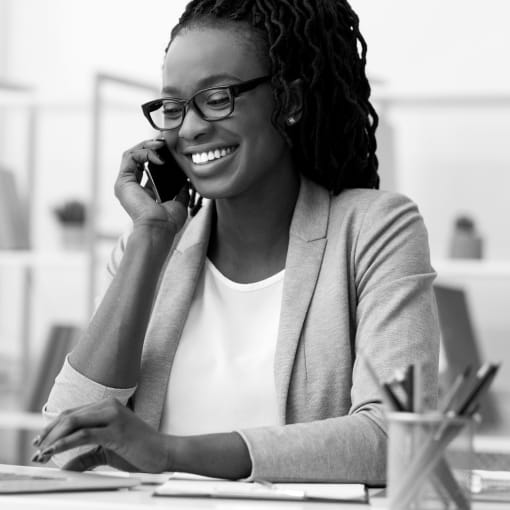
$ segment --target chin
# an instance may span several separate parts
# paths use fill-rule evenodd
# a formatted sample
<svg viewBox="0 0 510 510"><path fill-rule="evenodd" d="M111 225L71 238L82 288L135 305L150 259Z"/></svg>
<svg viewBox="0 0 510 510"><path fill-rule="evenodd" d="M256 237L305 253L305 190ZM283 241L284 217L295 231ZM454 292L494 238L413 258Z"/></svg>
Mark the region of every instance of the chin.
<svg viewBox="0 0 510 510"><path fill-rule="evenodd" d="M215 176L214 178L208 179L193 179L192 183L195 189L202 197L213 200L231 198L233 198L241 194L243 190L240 188L239 183L236 183L234 178L226 178L226 176Z"/></svg>

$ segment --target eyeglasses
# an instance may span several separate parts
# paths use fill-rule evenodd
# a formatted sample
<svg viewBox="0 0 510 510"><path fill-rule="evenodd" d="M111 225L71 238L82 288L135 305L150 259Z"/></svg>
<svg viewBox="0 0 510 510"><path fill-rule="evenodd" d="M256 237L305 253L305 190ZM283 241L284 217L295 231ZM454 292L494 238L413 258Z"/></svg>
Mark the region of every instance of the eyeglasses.
<svg viewBox="0 0 510 510"><path fill-rule="evenodd" d="M212 122L227 118L233 113L235 106L235 98L241 94L248 91L269 80L271 76L265 76L232 85L213 87L200 90L187 100L177 98L167 97L147 102L141 106L143 113L153 128L160 131L172 130L180 127L191 103L202 119Z"/></svg>

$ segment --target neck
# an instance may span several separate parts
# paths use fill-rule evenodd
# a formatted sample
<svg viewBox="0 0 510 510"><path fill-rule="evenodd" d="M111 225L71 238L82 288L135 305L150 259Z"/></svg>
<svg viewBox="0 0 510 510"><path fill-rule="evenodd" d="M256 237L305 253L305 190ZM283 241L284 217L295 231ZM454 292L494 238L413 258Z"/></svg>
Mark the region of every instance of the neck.
<svg viewBox="0 0 510 510"><path fill-rule="evenodd" d="M299 176L294 172L282 172L277 178L258 186L256 190L230 199L219 199L215 201L216 217L212 232L208 255L215 265L227 276L236 281L245 282L258 280L274 274L284 268L289 236L289 230L299 190Z"/></svg>

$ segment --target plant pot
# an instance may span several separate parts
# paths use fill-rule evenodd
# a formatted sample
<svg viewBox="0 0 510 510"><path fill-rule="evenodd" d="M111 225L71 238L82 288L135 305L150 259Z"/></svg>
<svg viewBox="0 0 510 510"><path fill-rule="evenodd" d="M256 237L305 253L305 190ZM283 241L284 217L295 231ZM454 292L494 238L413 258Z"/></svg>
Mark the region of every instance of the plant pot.
<svg viewBox="0 0 510 510"><path fill-rule="evenodd" d="M70 250L83 250L86 246L86 229L84 225L78 224L62 224L61 232L61 236L62 248Z"/></svg>

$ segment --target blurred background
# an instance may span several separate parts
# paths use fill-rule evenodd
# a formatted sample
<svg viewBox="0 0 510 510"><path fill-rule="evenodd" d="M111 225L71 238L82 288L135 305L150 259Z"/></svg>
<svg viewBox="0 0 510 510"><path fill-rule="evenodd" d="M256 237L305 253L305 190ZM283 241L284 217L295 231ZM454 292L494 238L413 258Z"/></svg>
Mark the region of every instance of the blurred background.
<svg viewBox="0 0 510 510"><path fill-rule="evenodd" d="M106 260L116 238L130 223L113 196L113 185L122 152L142 139L155 136L142 116L139 104L158 96L163 55L171 30L186 2L179 0L0 0L0 405L12 413L0 425L15 428L18 412L39 410L48 378L89 318L95 298L103 291ZM381 123L378 135L381 187L407 194L418 204L427 224L434 267L438 272L438 281L462 287L466 291L474 330L484 358L502 362L510 358L507 347L510 322L507 306L510 295L510 238L507 233L510 204L507 196L510 185L510 69L508 63L510 3L504 0L430 0L423 2L404 0L350 0L361 19L361 29L368 44L368 70ZM27 447L17 434L12 441L2 432L0 462L15 462L26 457ZM495 384L502 392L510 385L510 368L504 364Z"/></svg>

